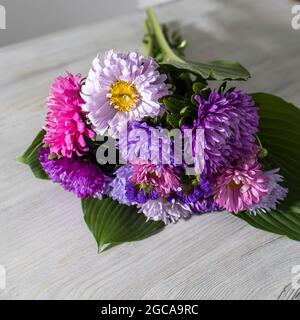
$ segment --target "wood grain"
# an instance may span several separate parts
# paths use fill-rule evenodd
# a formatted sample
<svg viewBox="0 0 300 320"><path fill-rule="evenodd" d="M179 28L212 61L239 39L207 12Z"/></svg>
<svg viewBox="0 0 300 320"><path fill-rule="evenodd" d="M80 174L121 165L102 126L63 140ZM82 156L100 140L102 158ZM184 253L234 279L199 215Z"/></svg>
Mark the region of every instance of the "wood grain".
<svg viewBox="0 0 300 320"><path fill-rule="evenodd" d="M164 232L140 242L122 245L98 255L95 242L84 223L79 201L56 185L34 179L28 168L13 161L27 147L43 123L46 109L44 102L53 78L67 70L86 74L95 55L111 48L118 51L140 48L143 34L144 12L134 12L128 15L96 24L66 31L0 49L0 104L1 108L0 119L1 173L0 196L0 265L6 266L7 278L7 289L0 291L0 299L219 299L279 299L299 298L299 293L291 293L292 267L300 263L300 243L255 229L226 213L195 216L188 221L167 227ZM219 58L238 60L252 71L253 78L244 86L251 91L265 91L275 93L299 105L300 101L299 78L300 31L291 29L291 4L287 1L256 1L186 0L167 4L156 9L160 20L181 26L183 33L190 41L188 56L193 59L203 61Z"/></svg>

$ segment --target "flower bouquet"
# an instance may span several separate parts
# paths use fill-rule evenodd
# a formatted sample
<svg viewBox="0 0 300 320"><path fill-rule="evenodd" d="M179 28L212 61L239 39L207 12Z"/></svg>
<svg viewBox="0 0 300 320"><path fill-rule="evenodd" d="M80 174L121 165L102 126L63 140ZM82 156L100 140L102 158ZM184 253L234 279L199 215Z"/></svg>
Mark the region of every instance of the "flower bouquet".
<svg viewBox="0 0 300 320"><path fill-rule="evenodd" d="M300 240L300 204L299 200L300 178L298 166L300 158L300 111L296 107L273 95L262 93L247 94L240 86L236 87L231 84L248 80L251 74L239 63L223 60L206 63L191 62L185 59L184 52L187 42L176 32L170 32L166 26L160 26L150 8L147 13L144 55L137 51L118 53L111 50L95 58L86 78L69 72L53 81L47 103L48 110L44 127L19 160L29 166L36 177L51 180L81 198L85 221L96 239L100 251L121 243L143 239L163 229L165 225L205 213L226 211L258 228Z"/></svg>

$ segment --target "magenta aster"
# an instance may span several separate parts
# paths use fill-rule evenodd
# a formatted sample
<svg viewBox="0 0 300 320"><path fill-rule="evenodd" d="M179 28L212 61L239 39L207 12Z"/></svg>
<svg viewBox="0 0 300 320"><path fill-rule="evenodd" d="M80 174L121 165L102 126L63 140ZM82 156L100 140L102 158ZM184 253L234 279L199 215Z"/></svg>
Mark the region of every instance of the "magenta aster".
<svg viewBox="0 0 300 320"><path fill-rule="evenodd" d="M127 121L132 120L140 120L146 116L156 117L161 112L161 107L158 100L163 96L168 94L168 87L165 83L167 76L158 72L158 65L153 58L147 58L137 52L121 53L115 53L111 50L106 53L102 61L98 56L94 60L85 83L82 89L83 97L85 101L84 109L88 112L88 117L94 126L97 133L102 133L110 127L115 135L126 127Z"/></svg>
<svg viewBox="0 0 300 320"><path fill-rule="evenodd" d="M136 163L132 165L132 174L130 178L131 183L140 185L146 188L150 188L155 190L161 197L165 197L169 195L173 191L175 192L179 190L180 186L180 182L179 178L171 168L167 165L155 165L148 162L143 163Z"/></svg>
<svg viewBox="0 0 300 320"><path fill-rule="evenodd" d="M51 87L50 95L47 101L48 111L46 118L46 124L45 128L46 132L44 139L44 143L49 145L50 152L67 157L71 157L74 152L79 156L90 149L86 146L85 137L92 138L94 135L93 131L88 129L84 121L85 113L81 107L84 102L80 95L81 86L80 81L81 77L80 73L75 76L68 72L66 77L59 76L54 82Z"/></svg>
<svg viewBox="0 0 300 320"><path fill-rule="evenodd" d="M214 188L215 200L216 204L225 209L231 212L238 213L245 210L250 209L253 205L257 204L262 200L264 196L268 194L269 188L268 190L269 179L261 169L261 166L256 159L250 159L233 166L231 166L221 171L216 180Z"/></svg>

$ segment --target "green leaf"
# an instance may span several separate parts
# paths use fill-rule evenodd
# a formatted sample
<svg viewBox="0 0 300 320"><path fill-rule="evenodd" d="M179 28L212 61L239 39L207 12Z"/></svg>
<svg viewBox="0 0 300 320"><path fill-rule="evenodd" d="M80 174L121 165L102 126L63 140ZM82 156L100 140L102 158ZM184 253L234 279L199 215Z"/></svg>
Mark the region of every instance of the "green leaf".
<svg viewBox="0 0 300 320"><path fill-rule="evenodd" d="M152 8L148 8L147 11L148 20L147 23L147 28L148 32L152 34L152 41L155 42L160 49L162 57L160 63L163 65L186 71L199 76L205 80L245 80L249 79L250 75L248 71L240 64L236 62L229 61L223 60L218 61L214 61L207 63L200 63L188 61L178 56L171 48L164 34L162 29L155 16Z"/></svg>
<svg viewBox="0 0 300 320"><path fill-rule="evenodd" d="M42 168L38 158L39 156L39 150L43 144L43 139L45 132L44 130L41 130L35 138L32 143L24 153L23 155L18 158L17 159L18 162L23 163L30 166L31 169L35 177L42 179L48 179L47 175Z"/></svg>
<svg viewBox="0 0 300 320"><path fill-rule="evenodd" d="M180 111L180 116L190 117L195 118L197 117L197 108L192 106L187 106L183 108Z"/></svg>
<svg viewBox="0 0 300 320"><path fill-rule="evenodd" d="M172 113L179 113L182 108L186 107L189 103L181 97L172 96L168 96L163 98L163 103L167 110Z"/></svg>
<svg viewBox="0 0 300 320"><path fill-rule="evenodd" d="M173 67L180 70L184 70L201 77L206 80L223 80L221 81L230 80L247 80L250 78L250 74L247 69L237 62L230 61L224 60L219 60L213 61L206 63L193 62L185 60L181 58L176 59L172 58L169 58L164 60L161 64Z"/></svg>
<svg viewBox="0 0 300 320"><path fill-rule="evenodd" d="M199 82L195 82L192 87L194 92L194 93L198 94L199 93L204 89L207 87L207 83Z"/></svg>
<svg viewBox="0 0 300 320"><path fill-rule="evenodd" d="M283 185L289 189L288 197L279 205L277 210L266 213L260 213L256 215L252 215L247 212L237 215L237 217L242 218L254 227L282 235L285 235L292 239L300 241L300 132L299 128L300 118L300 110L292 104L287 102L280 98L273 95L262 93L256 93L252 95L259 108L260 122L260 128L259 137L264 147L268 152L268 157L263 160L267 162L268 167L276 168L280 168L280 173L284 178Z"/></svg>
<svg viewBox="0 0 300 320"><path fill-rule="evenodd" d="M146 221L145 217L142 213L138 213L137 207L122 205L109 198L101 200L90 198L88 199L82 199L82 207L84 214L84 218L87 225L95 237L100 252L112 246L126 242L141 240L150 236L162 230L165 226L163 222Z"/></svg>
<svg viewBox="0 0 300 320"><path fill-rule="evenodd" d="M189 117L182 117L179 121L178 126L179 124L179 128L180 127L184 125L187 125L192 126L194 119L195 118Z"/></svg>
<svg viewBox="0 0 300 320"><path fill-rule="evenodd" d="M169 125L174 128L178 128L179 126L179 122L181 118L180 115L176 114L167 114L166 120Z"/></svg>

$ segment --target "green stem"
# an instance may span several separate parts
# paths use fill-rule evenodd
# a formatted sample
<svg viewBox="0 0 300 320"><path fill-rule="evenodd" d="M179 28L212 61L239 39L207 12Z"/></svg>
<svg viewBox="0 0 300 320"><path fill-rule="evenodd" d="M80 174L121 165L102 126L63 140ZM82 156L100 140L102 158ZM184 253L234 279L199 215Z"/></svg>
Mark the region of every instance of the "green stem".
<svg viewBox="0 0 300 320"><path fill-rule="evenodd" d="M256 139L261 149L263 149L263 146L260 139L256 133L255 135Z"/></svg>
<svg viewBox="0 0 300 320"><path fill-rule="evenodd" d="M147 11L147 15L152 25L153 31L156 38L158 44L162 52L165 59L169 59L177 61L181 61L181 60L173 51L170 47L157 20L154 14L153 8L148 8Z"/></svg>
<svg viewBox="0 0 300 320"><path fill-rule="evenodd" d="M256 139L260 147L260 152L259 150L258 157L260 158L264 158L268 156L268 150L265 148L263 146L260 139L256 133L255 135Z"/></svg>

